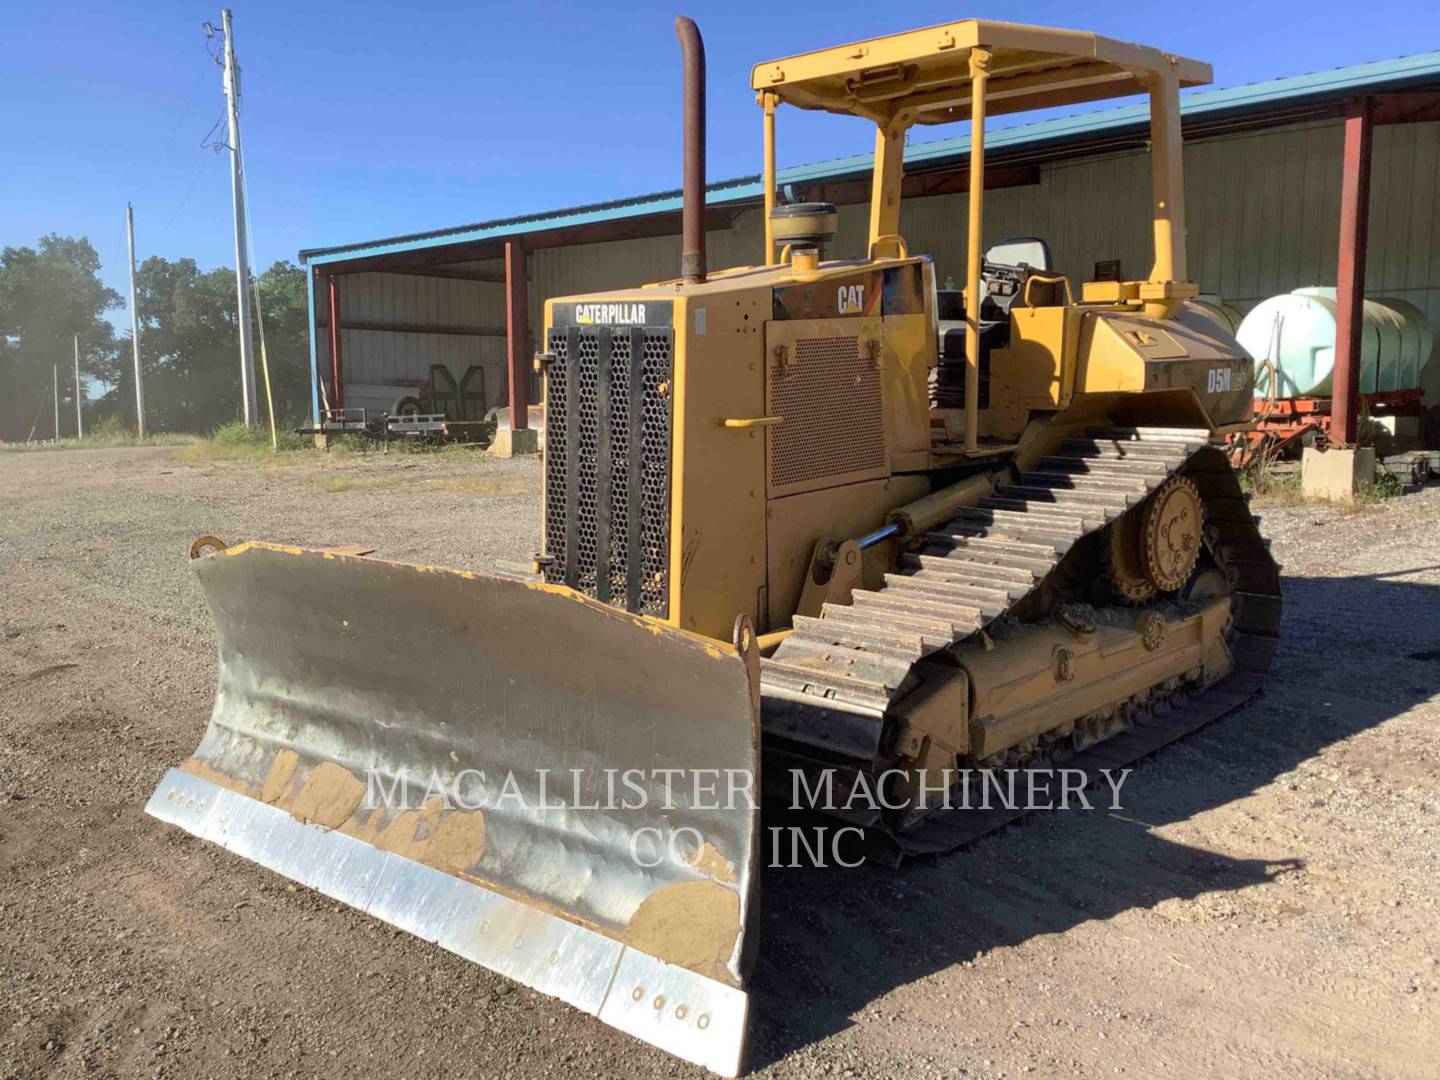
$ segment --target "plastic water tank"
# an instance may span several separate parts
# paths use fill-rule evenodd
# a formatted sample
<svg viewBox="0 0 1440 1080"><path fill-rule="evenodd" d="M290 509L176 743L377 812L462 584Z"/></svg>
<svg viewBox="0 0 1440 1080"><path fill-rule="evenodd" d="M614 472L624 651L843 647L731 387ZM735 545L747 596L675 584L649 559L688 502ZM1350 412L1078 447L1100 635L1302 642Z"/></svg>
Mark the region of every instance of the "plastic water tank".
<svg viewBox="0 0 1440 1080"><path fill-rule="evenodd" d="M1235 336L1257 361L1270 360L1275 364L1278 381L1276 396L1331 396L1336 328L1335 289L1330 287L1310 287L1264 300L1245 316ZM1364 300L1359 383L1361 394L1416 389L1433 344L1433 331L1421 310L1404 300L1375 297ZM1264 376L1257 374L1257 391L1268 391Z"/></svg>
<svg viewBox="0 0 1440 1080"><path fill-rule="evenodd" d="M1222 300L1219 296L1212 294L1202 294L1187 302L1187 306L1193 305L1201 309L1214 321L1225 328L1233 337L1243 319L1240 310Z"/></svg>

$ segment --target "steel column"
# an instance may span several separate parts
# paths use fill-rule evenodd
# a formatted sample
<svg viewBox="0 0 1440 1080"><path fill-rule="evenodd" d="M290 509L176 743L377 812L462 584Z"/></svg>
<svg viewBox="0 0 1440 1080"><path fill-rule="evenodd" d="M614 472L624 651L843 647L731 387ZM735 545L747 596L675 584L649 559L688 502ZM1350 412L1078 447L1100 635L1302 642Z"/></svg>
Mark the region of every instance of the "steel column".
<svg viewBox="0 0 1440 1080"><path fill-rule="evenodd" d="M307 267L306 288L310 375L311 391L312 423L318 427L321 420L320 392L321 374L319 367L318 316L316 305L316 279L319 272L314 266Z"/></svg>
<svg viewBox="0 0 1440 1080"><path fill-rule="evenodd" d="M342 354L338 275L332 273L326 276L328 310L327 314L328 322L331 371L331 396L330 407L336 409L343 408Z"/></svg>
<svg viewBox="0 0 1440 1080"><path fill-rule="evenodd" d="M531 365L528 299L526 277L526 259L523 241L517 238L506 242L504 258L506 294L506 314L509 412L512 430L519 431L528 429L529 385Z"/></svg>
<svg viewBox="0 0 1440 1080"><path fill-rule="evenodd" d="M772 215L775 207L776 191L776 143L775 112L778 98L773 92L762 92L759 98L763 109L763 167L762 182L763 186L765 265L775 265L776 255L774 244Z"/></svg>
<svg viewBox="0 0 1440 1080"><path fill-rule="evenodd" d="M1372 108L1368 99L1361 99L1352 104L1345 125L1340 215L1339 254L1337 272L1335 364L1334 362L1332 437L1342 446L1356 446L1358 430L1359 375L1365 277L1373 123Z"/></svg>
<svg viewBox="0 0 1440 1080"><path fill-rule="evenodd" d="M978 421L980 386L980 351L979 324L982 299L980 294L983 263L983 206L987 85L992 56L988 49L974 48L969 57L971 80L971 140L969 152L970 183L968 195L967 240L967 269L965 299L966 339L964 447L973 454L978 448ZM903 133L897 153L903 154ZM898 226L898 204L893 213ZM872 231L876 215L872 209ZM898 181L895 194L899 195Z"/></svg>

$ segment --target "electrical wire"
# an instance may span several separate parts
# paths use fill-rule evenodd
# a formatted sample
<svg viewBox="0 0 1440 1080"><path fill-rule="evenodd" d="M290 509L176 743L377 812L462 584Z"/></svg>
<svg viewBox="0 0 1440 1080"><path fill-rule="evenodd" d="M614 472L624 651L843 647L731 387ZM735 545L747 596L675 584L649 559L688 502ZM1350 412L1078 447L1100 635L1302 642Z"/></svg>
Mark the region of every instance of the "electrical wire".
<svg viewBox="0 0 1440 1080"><path fill-rule="evenodd" d="M206 60L188 95L180 118L172 131L162 152L162 156L168 157L176 137L189 115L197 93L209 69L221 61L209 44L214 38L214 27L207 22L201 25L206 34ZM193 172L181 198L175 207L161 232L162 236L166 235L196 187L208 159L204 157ZM212 148L218 151L224 144L212 145L210 140L225 119L224 111L200 141L201 149Z"/></svg>
<svg viewBox="0 0 1440 1080"><path fill-rule="evenodd" d="M188 116L196 95L209 69L212 65L211 61L207 59L200 72L188 95L180 117L175 126L172 130L162 153L168 154L174 143L176 137Z"/></svg>
<svg viewBox="0 0 1440 1080"><path fill-rule="evenodd" d="M193 192L205 168L212 159L212 155L203 155L200 160L181 199L176 206L162 230L161 236L166 235Z"/></svg>

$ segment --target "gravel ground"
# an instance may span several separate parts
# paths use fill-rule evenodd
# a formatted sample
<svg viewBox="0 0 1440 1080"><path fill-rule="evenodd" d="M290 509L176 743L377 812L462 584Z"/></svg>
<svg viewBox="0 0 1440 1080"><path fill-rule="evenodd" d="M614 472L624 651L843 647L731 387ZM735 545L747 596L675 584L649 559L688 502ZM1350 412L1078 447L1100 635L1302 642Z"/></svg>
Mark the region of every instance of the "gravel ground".
<svg viewBox="0 0 1440 1080"><path fill-rule="evenodd" d="M1044 815L956 855L896 872L767 870L762 880L760 957L754 979L751 1067L764 1076L1440 1076L1440 748L1440 487L1349 513L1307 506L1274 507L1263 523L1285 572L1285 636L1265 698L1144 763L1124 787L1124 811ZM0 454L0 1078L52 1076L650 1076L703 1075L584 1016L143 816L141 808L165 768L189 756L208 718L215 660L207 612L184 559L194 535L372 545L389 557L480 567L532 551L538 526L538 468L463 455L309 456L287 465L190 461L171 449Z"/></svg>

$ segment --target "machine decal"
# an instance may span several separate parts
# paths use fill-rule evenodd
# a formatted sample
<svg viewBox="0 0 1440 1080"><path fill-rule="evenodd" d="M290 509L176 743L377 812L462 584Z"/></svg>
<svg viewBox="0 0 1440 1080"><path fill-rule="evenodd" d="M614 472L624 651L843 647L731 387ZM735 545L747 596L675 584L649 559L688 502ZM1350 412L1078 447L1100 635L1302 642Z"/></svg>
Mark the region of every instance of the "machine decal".
<svg viewBox="0 0 1440 1080"><path fill-rule="evenodd" d="M553 327L588 326L669 326L673 320L673 302L668 300L638 300L634 301L593 301L557 302L552 305L552 323Z"/></svg>
<svg viewBox="0 0 1440 1080"><path fill-rule="evenodd" d="M602 325L645 325L645 305L641 303L591 303L577 305L575 313L577 322L583 325L595 324Z"/></svg>
<svg viewBox="0 0 1440 1080"><path fill-rule="evenodd" d="M918 314L924 312L921 268L917 263L880 270L869 270L843 276L775 288L772 317L777 320L810 319L883 315Z"/></svg>
<svg viewBox="0 0 1440 1080"><path fill-rule="evenodd" d="M1245 372L1228 367L1210 368L1207 373L1207 393L1213 394L1242 389L1246 386Z"/></svg>
<svg viewBox="0 0 1440 1080"><path fill-rule="evenodd" d="M923 314L925 310L924 299L924 278L921 265L911 265L887 268L884 272L882 315Z"/></svg>
<svg viewBox="0 0 1440 1080"><path fill-rule="evenodd" d="M1244 421L1251 417L1252 399L1252 362L1242 358L1234 358L1225 364L1225 357L1148 360L1145 364L1145 390L1191 389L1201 399L1210 421L1217 426Z"/></svg>

